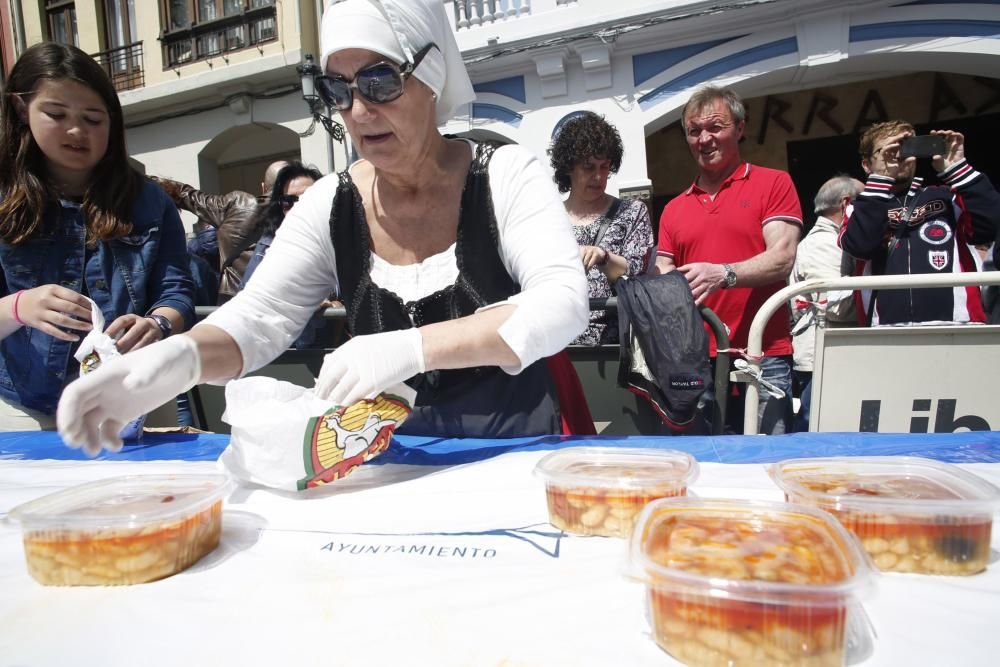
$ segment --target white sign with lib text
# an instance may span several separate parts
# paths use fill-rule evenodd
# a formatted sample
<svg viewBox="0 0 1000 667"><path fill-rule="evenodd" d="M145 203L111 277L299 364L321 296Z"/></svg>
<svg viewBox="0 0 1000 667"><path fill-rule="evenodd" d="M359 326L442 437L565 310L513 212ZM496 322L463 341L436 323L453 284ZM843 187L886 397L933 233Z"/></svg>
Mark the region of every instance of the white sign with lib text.
<svg viewBox="0 0 1000 667"><path fill-rule="evenodd" d="M810 421L810 430L824 432L882 432L941 433L1000 430L1000 401L996 394L1000 381L1000 326L968 325L944 325L940 326L881 327L863 329L827 329L817 335Z"/></svg>

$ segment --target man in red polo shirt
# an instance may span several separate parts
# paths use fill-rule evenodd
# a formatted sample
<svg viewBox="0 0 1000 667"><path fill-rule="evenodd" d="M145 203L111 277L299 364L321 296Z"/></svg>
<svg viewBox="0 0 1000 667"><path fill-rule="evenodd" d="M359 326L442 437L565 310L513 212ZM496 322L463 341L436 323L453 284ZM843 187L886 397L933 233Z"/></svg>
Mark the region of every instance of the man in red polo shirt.
<svg viewBox="0 0 1000 667"><path fill-rule="evenodd" d="M682 122L688 145L700 172L691 188L669 202L661 215L656 264L653 271L662 274L676 269L686 276L697 303L706 304L726 323L733 348L746 348L751 320L767 298L784 287L793 265L802 222L801 208L789 174L743 162L738 145L745 128L745 107L737 94L729 89L708 87L698 90L683 107ZM785 391L785 399L775 399L765 392L760 392L759 429L762 434L791 432L791 379L792 349L788 314L780 310L770 321L764 332L762 369L764 379ZM739 385L726 410L729 430L742 433L744 384ZM713 338L710 352L714 359L716 352Z"/></svg>

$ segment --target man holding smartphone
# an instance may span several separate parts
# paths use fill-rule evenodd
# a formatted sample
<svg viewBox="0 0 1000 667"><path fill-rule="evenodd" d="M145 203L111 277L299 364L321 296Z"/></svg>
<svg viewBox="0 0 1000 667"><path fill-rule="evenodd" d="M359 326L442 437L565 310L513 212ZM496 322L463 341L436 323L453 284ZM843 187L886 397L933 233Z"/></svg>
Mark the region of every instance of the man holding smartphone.
<svg viewBox="0 0 1000 667"><path fill-rule="evenodd" d="M840 247L858 260L858 274L889 275L976 271L976 265L969 244L992 242L1000 225L1000 196L985 175L973 169L965 159L963 134L947 130L933 131L929 136L917 137L911 124L899 120L873 124L860 139L861 164L868 176L864 190L855 200L839 236ZM859 295L858 312L869 325L948 322L982 322L986 320L977 286L884 291ZM921 178L915 176L917 159L929 158L943 185L924 187Z"/></svg>

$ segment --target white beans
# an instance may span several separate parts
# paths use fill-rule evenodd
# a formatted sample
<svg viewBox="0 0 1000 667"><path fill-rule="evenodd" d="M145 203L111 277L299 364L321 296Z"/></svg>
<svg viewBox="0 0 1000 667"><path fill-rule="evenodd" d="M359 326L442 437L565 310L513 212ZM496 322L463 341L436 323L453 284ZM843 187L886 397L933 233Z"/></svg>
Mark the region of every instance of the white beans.
<svg viewBox="0 0 1000 667"><path fill-rule="evenodd" d="M860 538L863 546L879 569L885 571L945 575L973 575L985 569L989 558L992 520L984 520L958 522L936 521L935 517L915 518L908 521L905 517L881 516L833 512L843 524Z"/></svg>
<svg viewBox="0 0 1000 667"><path fill-rule="evenodd" d="M809 611L790 608L782 612L764 605L759 605L759 614L747 615L753 605L720 601L716 603L690 604L669 597L664 593L653 593L651 609L655 640L662 648L686 664L698 667L725 667L749 665L780 665L841 666L844 659L844 615L842 611L833 614L820 612L816 617L802 616Z"/></svg>
<svg viewBox="0 0 1000 667"><path fill-rule="evenodd" d="M64 531L38 531L25 534L24 543L29 573L41 583L48 585L115 585L140 583L169 576L188 567L217 546L221 532L221 500L210 507L186 519L169 523L129 530Z"/></svg>
<svg viewBox="0 0 1000 667"><path fill-rule="evenodd" d="M563 487L547 485L547 497L550 523L561 530L575 534L626 537L630 535L638 514L647 503L655 499L686 494L686 487L673 485L647 489L615 489L588 487Z"/></svg>

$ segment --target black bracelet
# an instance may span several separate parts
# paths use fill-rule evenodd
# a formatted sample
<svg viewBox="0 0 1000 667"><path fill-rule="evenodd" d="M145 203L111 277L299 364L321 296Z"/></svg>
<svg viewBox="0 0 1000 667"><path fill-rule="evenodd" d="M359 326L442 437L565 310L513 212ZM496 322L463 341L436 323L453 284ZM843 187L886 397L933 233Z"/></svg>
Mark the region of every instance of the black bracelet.
<svg viewBox="0 0 1000 667"><path fill-rule="evenodd" d="M172 332L172 324L168 318L159 314L151 314L146 316L146 318L152 320L158 327L161 333L161 339L164 339L170 336Z"/></svg>

